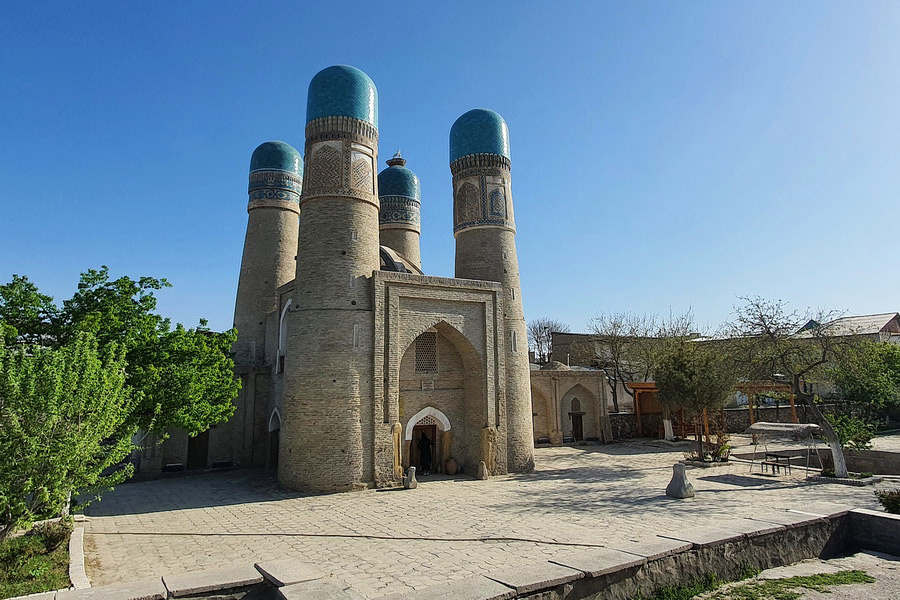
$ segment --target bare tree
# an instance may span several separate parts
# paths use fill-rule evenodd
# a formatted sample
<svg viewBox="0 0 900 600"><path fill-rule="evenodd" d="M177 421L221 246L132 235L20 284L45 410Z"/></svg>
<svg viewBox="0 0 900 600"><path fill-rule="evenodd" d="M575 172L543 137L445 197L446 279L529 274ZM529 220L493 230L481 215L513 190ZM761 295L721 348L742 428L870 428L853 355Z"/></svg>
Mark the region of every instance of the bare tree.
<svg viewBox="0 0 900 600"><path fill-rule="evenodd" d="M618 394L620 385L630 397L634 398L634 391L628 387L627 383L651 381L663 341L672 338L686 338L692 335L693 316L689 311L683 315L673 315L661 320L654 316L638 315L627 313L614 313L599 316L591 320L589 327L593 349L593 364L607 375L614 411L619 412L619 399Z"/></svg>
<svg viewBox="0 0 900 600"><path fill-rule="evenodd" d="M527 330L529 347L534 354L537 363L543 365L549 362L552 351L552 332L565 333L571 332L569 326L557 320L544 317L530 321L527 326Z"/></svg>
<svg viewBox="0 0 900 600"><path fill-rule="evenodd" d="M846 464L839 439L831 424L822 413L811 390L812 385L826 380L827 369L851 346L860 342L853 338L852 332L834 330L830 323L842 314L832 311L804 312L790 311L782 300L771 301L756 297L741 297L744 304L735 309L736 317L726 330L726 334L731 340L740 360L745 363L751 377L762 380L787 381L794 396L808 407L815 421L822 429L833 456L836 476L848 477Z"/></svg>

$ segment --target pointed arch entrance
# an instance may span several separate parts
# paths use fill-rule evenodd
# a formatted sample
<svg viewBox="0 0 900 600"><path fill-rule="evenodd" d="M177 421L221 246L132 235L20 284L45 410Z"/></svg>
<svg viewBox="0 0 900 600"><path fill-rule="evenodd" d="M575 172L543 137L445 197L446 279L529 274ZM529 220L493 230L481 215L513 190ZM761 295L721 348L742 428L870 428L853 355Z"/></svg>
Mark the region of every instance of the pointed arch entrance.
<svg viewBox="0 0 900 600"><path fill-rule="evenodd" d="M598 432L596 416L597 397L583 385L579 383L572 386L562 397L561 406L563 429L564 436L572 439L572 441L578 442L591 438L598 438Z"/></svg>
<svg viewBox="0 0 900 600"><path fill-rule="evenodd" d="M457 329L445 321L440 321L409 338L402 353L398 371L398 395L399 421L403 429L402 467L417 466L417 474L422 472L423 449L430 444L431 472L443 473L451 456L461 470L474 474L482 457L482 437L486 424L486 383L482 358L469 340Z"/></svg>
<svg viewBox="0 0 900 600"><path fill-rule="evenodd" d="M270 416L268 428L269 444L268 450L267 467L277 469L278 461L280 440L281 416L279 409L276 406Z"/></svg>

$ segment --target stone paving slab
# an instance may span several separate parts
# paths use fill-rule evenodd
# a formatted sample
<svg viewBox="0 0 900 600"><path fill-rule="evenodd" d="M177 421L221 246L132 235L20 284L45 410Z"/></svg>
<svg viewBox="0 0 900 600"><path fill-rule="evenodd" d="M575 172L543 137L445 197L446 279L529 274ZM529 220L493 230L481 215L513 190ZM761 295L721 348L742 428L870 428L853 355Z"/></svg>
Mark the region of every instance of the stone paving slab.
<svg viewBox="0 0 900 600"><path fill-rule="evenodd" d="M614 541L610 541L610 548L645 558L647 561L660 559L678 553L687 551L693 548L693 543L660 537L642 541L632 541L628 540Z"/></svg>
<svg viewBox="0 0 900 600"><path fill-rule="evenodd" d="M674 540L692 543L696 548L717 546L730 541L736 541L745 537L743 533L728 530L717 527L701 527L699 528L694 528L662 534L657 534L661 537Z"/></svg>
<svg viewBox="0 0 900 600"><path fill-rule="evenodd" d="M537 449L534 473L494 477L484 482L465 477L422 477L418 489L384 493L374 490L332 495L306 495L279 487L273 476L250 469L122 484L87 509L90 520L85 525L85 549L88 577L98 586L174 573L208 570L226 564L252 564L294 558L347 581L355 592L366 599L413 592L478 577L509 567L548 560L601 546L656 558L687 544L655 537L657 533L718 526L727 519L756 519L762 527L817 518L789 513L785 510L829 502L865 508L879 509L871 488L807 484L801 475L767 478L748 476L746 463L689 474L698 496L690 501L675 501L663 495L675 462L684 458L679 449L659 448L638 443Z"/></svg>
<svg viewBox="0 0 900 600"><path fill-rule="evenodd" d="M277 597L281 600L364 600L365 597L352 590L347 582L335 580L315 580L278 588Z"/></svg>
<svg viewBox="0 0 900 600"><path fill-rule="evenodd" d="M816 502L808 505L800 506L796 508L789 509L789 512L798 512L803 514L819 516L829 518L833 518L845 515L855 507L852 506L827 502Z"/></svg>
<svg viewBox="0 0 900 600"><path fill-rule="evenodd" d="M781 512L767 511L759 515L751 516L751 519L769 523L781 524L789 528L801 527L819 522L824 522L826 518L816 515L812 515L786 510Z"/></svg>
<svg viewBox="0 0 900 600"><path fill-rule="evenodd" d="M507 568L487 573L486 577L507 586L514 588L517 594L525 594L542 588L546 588L570 582L583 577L583 572L547 561L545 562Z"/></svg>
<svg viewBox="0 0 900 600"><path fill-rule="evenodd" d="M748 537L756 537L777 532L786 529L785 525L742 518L740 519L728 519L718 522L716 526L729 531L738 532L744 534Z"/></svg>
<svg viewBox="0 0 900 600"><path fill-rule="evenodd" d="M252 564L247 564L217 569L169 575L164 575L162 579L165 586L173 597L180 597L197 594L231 589L263 583L264 579L260 573Z"/></svg>
<svg viewBox="0 0 900 600"><path fill-rule="evenodd" d="M516 590L483 576L479 576L458 582L446 585L429 587L424 589L410 592L396 593L384 596L382 600L507 600L516 597Z"/></svg>
<svg viewBox="0 0 900 600"><path fill-rule="evenodd" d="M268 561L262 563L256 563L255 567L263 577L274 585L279 587L319 579L325 576L325 572L316 566L293 559L276 560Z"/></svg>
<svg viewBox="0 0 900 600"><path fill-rule="evenodd" d="M598 577L610 573L642 565L647 562L647 558L608 548L598 548L565 555L551 561L557 564L584 572L588 577Z"/></svg>
<svg viewBox="0 0 900 600"><path fill-rule="evenodd" d="M167 590L160 577L151 579L132 582L124 584L82 589L60 590L55 597L59 600L164 600L167 596Z"/></svg>

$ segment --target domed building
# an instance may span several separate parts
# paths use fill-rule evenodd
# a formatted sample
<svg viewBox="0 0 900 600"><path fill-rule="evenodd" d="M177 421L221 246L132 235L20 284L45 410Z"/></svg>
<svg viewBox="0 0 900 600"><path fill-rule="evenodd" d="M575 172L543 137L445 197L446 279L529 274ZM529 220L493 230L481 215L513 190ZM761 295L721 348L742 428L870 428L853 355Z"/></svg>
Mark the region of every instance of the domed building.
<svg viewBox="0 0 900 600"><path fill-rule="evenodd" d="M305 491L337 491L402 485L405 469L415 465L421 471L458 471L475 476L482 461L490 475L533 469L533 436L528 354L517 259L510 172L509 130L496 112L477 108L464 114L450 127L449 161L456 262L454 279L424 274L419 246L421 194L419 180L398 151L378 173L378 94L374 82L361 70L340 64L318 72L309 84L303 154L284 142L265 142L253 152L250 164L248 220L235 307L235 362L242 386L233 418L188 443L187 457L172 451L157 463L205 466L276 466L281 483Z"/></svg>

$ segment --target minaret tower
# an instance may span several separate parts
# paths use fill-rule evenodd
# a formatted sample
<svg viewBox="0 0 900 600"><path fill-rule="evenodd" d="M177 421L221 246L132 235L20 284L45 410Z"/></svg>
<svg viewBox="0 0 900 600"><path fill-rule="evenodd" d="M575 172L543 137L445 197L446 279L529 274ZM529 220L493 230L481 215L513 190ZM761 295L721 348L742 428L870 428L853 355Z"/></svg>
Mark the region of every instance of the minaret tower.
<svg viewBox="0 0 900 600"><path fill-rule="evenodd" d="M372 273L379 269L379 208L375 170L377 163L377 90L371 79L357 68L341 65L326 68L314 76L308 89L305 157L307 162L301 208L294 301L288 313L279 474L280 482L292 488L314 491L337 491L364 488L374 480L373 376L374 327Z"/></svg>
<svg viewBox="0 0 900 600"><path fill-rule="evenodd" d="M450 134L450 167L453 178L454 208L454 234L456 238L456 278L495 281L503 285L503 322L505 341L507 451L508 469L511 473L533 470L533 433L528 352L515 239L515 228L510 181L510 155L508 126L500 115L487 109L474 109L460 116L452 126Z"/></svg>
<svg viewBox="0 0 900 600"><path fill-rule="evenodd" d="M250 162L248 220L238 287L233 325L238 329L238 338L234 348L236 364L240 366L260 365L266 363L266 315L277 310L276 288L295 278L295 260L303 166L302 160L296 149L280 140L262 143L253 153Z"/></svg>
<svg viewBox="0 0 900 600"><path fill-rule="evenodd" d="M378 174L378 183L380 207L380 236L381 244L397 252L421 270L420 243L420 186L418 177L410 170L405 167L407 161L398 152L386 162L389 166Z"/></svg>

